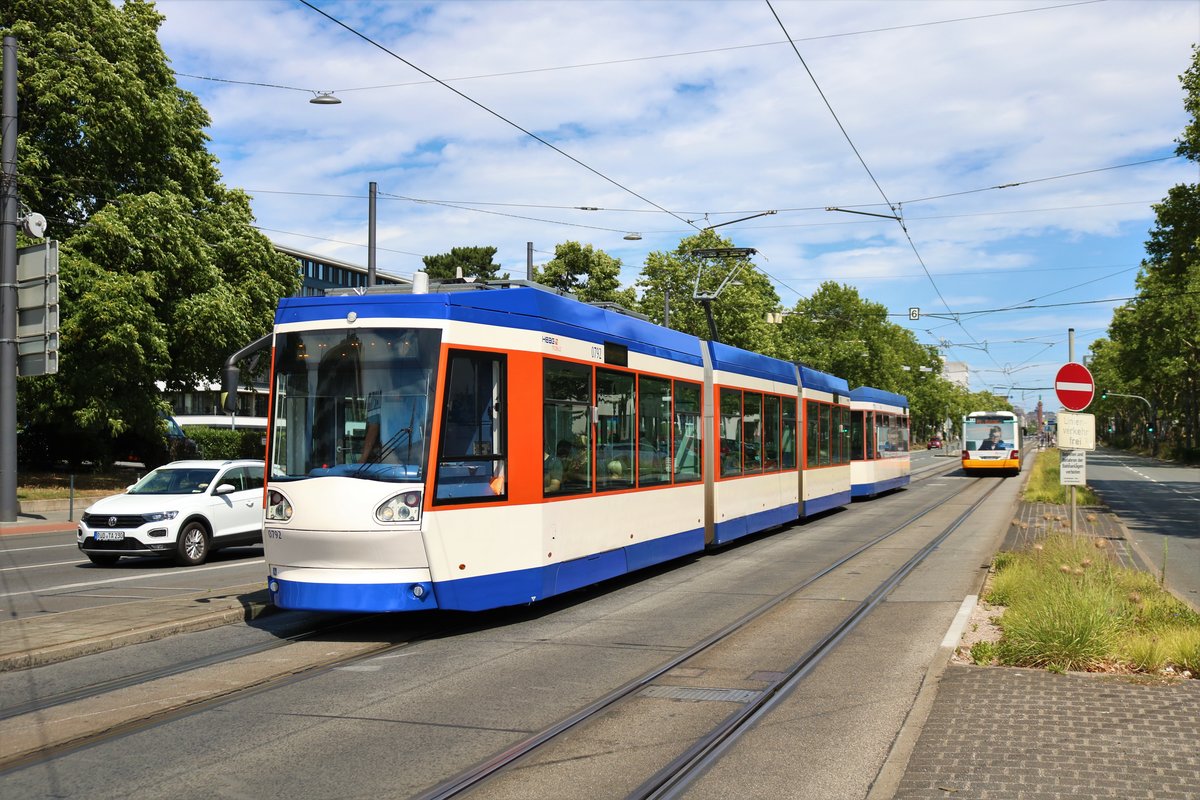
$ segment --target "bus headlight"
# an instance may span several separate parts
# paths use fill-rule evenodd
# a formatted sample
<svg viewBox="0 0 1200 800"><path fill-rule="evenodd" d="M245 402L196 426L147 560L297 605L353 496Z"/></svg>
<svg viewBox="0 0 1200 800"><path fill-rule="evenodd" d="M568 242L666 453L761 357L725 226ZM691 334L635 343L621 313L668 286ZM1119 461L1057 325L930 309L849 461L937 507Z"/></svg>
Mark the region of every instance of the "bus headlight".
<svg viewBox="0 0 1200 800"><path fill-rule="evenodd" d="M281 493L275 490L269 490L267 496L266 520L287 521L291 518L293 511L292 506L286 497Z"/></svg>
<svg viewBox="0 0 1200 800"><path fill-rule="evenodd" d="M386 523L399 522L414 522L419 520L421 507L422 495L420 491L408 491L390 498L376 509L375 516L378 521Z"/></svg>

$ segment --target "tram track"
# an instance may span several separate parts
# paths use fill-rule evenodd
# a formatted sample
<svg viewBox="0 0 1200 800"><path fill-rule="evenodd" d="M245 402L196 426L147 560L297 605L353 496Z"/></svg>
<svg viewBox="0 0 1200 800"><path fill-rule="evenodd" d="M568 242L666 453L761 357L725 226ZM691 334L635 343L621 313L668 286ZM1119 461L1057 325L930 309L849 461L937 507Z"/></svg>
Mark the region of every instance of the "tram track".
<svg viewBox="0 0 1200 800"><path fill-rule="evenodd" d="M1003 482L976 477L965 490L987 484L987 490L881 582L850 613L835 623L820 639L785 668L769 671L777 674L764 688L746 692L747 701L704 733L696 735L693 744L627 794L632 798L677 798L695 778L708 769L738 738L789 696L795 687L920 564L994 494ZM419 800L445 800L477 791L485 797L491 784L519 769L569 733L595 722L650 690L663 678L684 668L705 653L728 642L785 603L862 555L910 528L945 503L939 500L865 543L681 653L585 707L485 760L472 768L418 795ZM638 726L636 713L623 724L625 728ZM544 755L545 762L559 761L554 755ZM500 791L496 796L505 797L520 793Z"/></svg>
<svg viewBox="0 0 1200 800"><path fill-rule="evenodd" d="M69 737L48 746L10 758L0 757L0 775L39 763L48 762L66 754L131 735L258 694L269 692L374 658L396 653L431 638L451 636L481 625L480 615L467 615L446 626L444 618L429 621L426 629L399 642L389 642L360 649L347 657L329 659L319 664L307 664L285 674L270 677L166 710L109 726L101 732ZM935 510L943 503L944 499L930 504L891 529L867 542L793 588L791 592L777 597L714 634L645 677L629 684L564 721L546 740L601 712L603 706L612 706L616 695L630 696L677 665L730 635L796 593ZM232 651L159 670L149 671L75 693L67 693L23 706L23 715L42 716L55 706L71 706L102 695L141 685L147 681L167 679L193 671L212 667L233 657L247 657L317 639L330 629L300 632L287 640L258 647L243 648L244 652ZM10 708L0 723L9 722L14 710ZM974 486L988 479L976 479L968 485ZM355 621L343 621L342 626L349 626ZM427 796L455 796L451 794Z"/></svg>

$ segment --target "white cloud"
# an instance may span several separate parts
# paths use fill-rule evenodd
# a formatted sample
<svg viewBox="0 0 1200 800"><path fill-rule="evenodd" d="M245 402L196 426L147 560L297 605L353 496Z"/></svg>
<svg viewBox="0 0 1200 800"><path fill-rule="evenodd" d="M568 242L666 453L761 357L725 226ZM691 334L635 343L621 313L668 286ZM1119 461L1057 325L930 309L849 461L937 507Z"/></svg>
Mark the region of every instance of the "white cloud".
<svg viewBox="0 0 1200 800"><path fill-rule="evenodd" d="M1054 180L1039 179L1167 156L1187 121L1177 76L1186 68L1200 22L1200 5L1166 0L1045 7L1031 2L772 2L871 175L852 149L766 4L736 0L446 3L338 2L321 4L330 15L597 171L591 172L308 8L288 2L160 1L163 46L178 72L307 90L337 90L341 106L313 106L306 91L179 78L181 86L199 95L212 117L212 144L228 184L252 191L257 219L279 241L365 264L367 185L377 181L379 268L405 274L421 267L419 256L471 244L493 244L506 270L523 272L528 241L544 253L568 238L588 242L622 259L631 283L648 250L670 250L701 226L772 208L780 213L720 229L770 259L759 265L789 288L778 288L786 304L827 278L857 286L863 295L901 313L913 305L936 312L1000 306L1074 286L1139 260L1156 203L1174 183L1197 181L1196 166L1178 159ZM1008 313L966 322L950 341L999 333L1107 326L1106 308L1069 305L1052 313ZM1060 303L1133 294L1133 272L1055 296ZM870 175L902 211L916 254L896 222L825 211L827 205L890 213ZM463 203L494 203L481 212L396 199L392 196ZM946 355L994 369L990 355L964 348ZM1017 182L1020 186L965 194L961 192ZM642 232L642 241L623 241L626 231ZM1043 345L1027 344L1017 363ZM1065 344L1049 354L1066 359Z"/></svg>

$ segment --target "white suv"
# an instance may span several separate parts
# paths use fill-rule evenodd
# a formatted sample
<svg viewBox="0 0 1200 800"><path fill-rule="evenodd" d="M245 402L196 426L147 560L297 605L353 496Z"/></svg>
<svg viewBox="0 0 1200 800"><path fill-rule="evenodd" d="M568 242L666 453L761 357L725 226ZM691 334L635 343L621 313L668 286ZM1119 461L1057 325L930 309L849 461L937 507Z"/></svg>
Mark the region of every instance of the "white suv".
<svg viewBox="0 0 1200 800"><path fill-rule="evenodd" d="M95 565L112 566L122 555L167 555L186 567L203 563L211 551L228 546L257 544L262 542L264 462L259 460L190 460L173 462L153 470L122 494L104 498L88 508L81 518L77 534L77 546Z"/></svg>

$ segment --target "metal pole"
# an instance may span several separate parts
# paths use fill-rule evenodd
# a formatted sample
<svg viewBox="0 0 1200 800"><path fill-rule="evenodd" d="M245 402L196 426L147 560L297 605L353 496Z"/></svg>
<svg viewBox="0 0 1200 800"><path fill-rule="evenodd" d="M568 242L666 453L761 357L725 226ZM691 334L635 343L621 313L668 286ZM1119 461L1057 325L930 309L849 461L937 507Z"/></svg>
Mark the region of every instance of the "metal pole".
<svg viewBox="0 0 1200 800"><path fill-rule="evenodd" d="M670 326L670 287L666 286L664 289L664 319L663 326L669 328Z"/></svg>
<svg viewBox="0 0 1200 800"><path fill-rule="evenodd" d="M1076 489L1075 485L1070 485L1070 533L1073 538L1076 534ZM1069 354L1068 361L1073 363L1075 361L1074 332L1074 328L1069 328L1068 333L1068 340Z"/></svg>
<svg viewBox="0 0 1200 800"><path fill-rule="evenodd" d="M533 251L533 242L527 242L527 280L533 281L534 277Z"/></svg>
<svg viewBox="0 0 1200 800"><path fill-rule="evenodd" d="M368 253L367 286L372 287L376 285L376 202L377 184L373 180L369 185L369 216L368 239Z"/></svg>
<svg viewBox="0 0 1200 800"><path fill-rule="evenodd" d="M2 197L0 213L0 521L15 521L18 515L17 490L17 430L16 419L17 341L16 231L18 198L16 182L18 121L17 116L17 41L15 37L4 36L2 49L3 79L0 115L0 150Z"/></svg>

